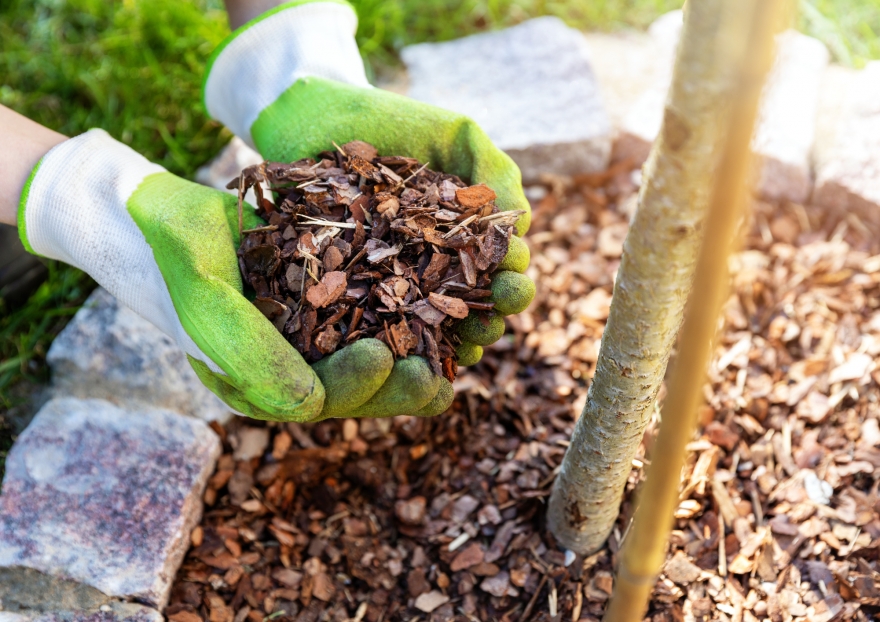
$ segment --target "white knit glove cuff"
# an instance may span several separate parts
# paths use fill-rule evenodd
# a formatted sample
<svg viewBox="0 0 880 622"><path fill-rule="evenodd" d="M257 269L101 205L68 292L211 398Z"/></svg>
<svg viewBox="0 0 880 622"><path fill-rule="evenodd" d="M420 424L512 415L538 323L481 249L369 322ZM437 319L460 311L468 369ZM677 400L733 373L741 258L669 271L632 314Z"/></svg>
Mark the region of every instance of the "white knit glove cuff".
<svg viewBox="0 0 880 622"><path fill-rule="evenodd" d="M313 2L285 9L253 22L231 38L215 57L208 70L204 88L205 105L210 116L220 121L252 147L251 127L261 112L275 101L300 78L314 76L365 87L369 87L354 36L357 26L357 16L350 6L334 2Z"/></svg>
<svg viewBox="0 0 880 622"><path fill-rule="evenodd" d="M44 156L30 182L20 222L31 250L48 258L61 260L86 272L119 300L175 340L186 352L204 362L214 371L220 370L197 346L182 327L151 248L127 210L127 201L147 176L166 171L99 129L93 130L59 144Z"/></svg>

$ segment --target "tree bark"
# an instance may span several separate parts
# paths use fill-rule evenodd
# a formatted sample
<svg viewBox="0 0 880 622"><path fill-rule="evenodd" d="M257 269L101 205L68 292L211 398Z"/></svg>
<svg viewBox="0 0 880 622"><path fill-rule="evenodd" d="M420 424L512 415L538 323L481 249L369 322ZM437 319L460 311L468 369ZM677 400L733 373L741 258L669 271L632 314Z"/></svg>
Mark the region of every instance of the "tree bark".
<svg viewBox="0 0 880 622"><path fill-rule="evenodd" d="M773 39L789 7L789 0L726 0L727 11L736 3L736 10L743 19L726 20L720 40L725 43L726 64L735 72L734 89L731 99L730 121L717 175L705 183L713 188L705 226L705 241L701 248L681 335L679 351L668 384L669 391L662 408L660 429L645 482L639 491L637 508L620 553L614 592L603 622L628 622L642 619L663 561L674 512L679 502L679 492L686 445L693 437L711 345L718 325L718 317L728 289L728 261L737 228L747 202L748 178L752 157L750 148L761 92L773 55ZM724 524L720 521L720 539L724 538Z"/></svg>
<svg viewBox="0 0 880 622"><path fill-rule="evenodd" d="M650 418L682 318L702 237L701 226L708 206L711 177L718 163L731 88L731 75L720 61L717 40L726 0L692 0L685 6L685 22L661 131L645 166L638 208L625 242L623 255L615 284L609 318L602 338L597 367L583 413L577 422L571 442L554 485L548 512L549 528L563 547L586 555L604 544L617 519L621 497L637 450Z"/></svg>

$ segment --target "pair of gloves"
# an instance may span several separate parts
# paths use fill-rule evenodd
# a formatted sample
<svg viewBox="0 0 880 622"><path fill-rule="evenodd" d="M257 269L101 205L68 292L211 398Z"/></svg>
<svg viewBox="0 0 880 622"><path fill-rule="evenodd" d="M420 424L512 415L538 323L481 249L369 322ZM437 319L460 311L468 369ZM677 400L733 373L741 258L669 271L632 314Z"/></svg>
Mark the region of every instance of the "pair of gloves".
<svg viewBox="0 0 880 622"><path fill-rule="evenodd" d="M310 367L243 294L236 253L240 241L236 197L177 177L96 129L59 144L45 155L31 174L22 195L18 219L22 241L31 252L80 267L125 304L177 341L202 381L235 410L252 418L302 422L334 417L383 417L407 414L430 416L446 411L454 397L450 382L433 374L425 360L414 356L395 361L389 349L375 338L358 341ZM373 143L381 154L413 156L435 168L494 188L500 210L529 209L517 167L469 118L370 87L354 38L358 18L348 3L332 0L301 0L285 4L236 30L214 53L205 78L204 99L208 112L272 161L294 161L355 139ZM495 275L492 300L507 313L521 312L534 295L534 284L522 274L528 265L528 251L521 239L513 237L506 270ZM480 358L483 347L503 334L503 320L497 316L487 327L472 317L460 323L460 364L471 365ZM251 210L245 210L245 229L263 224ZM529 223L528 211L516 230L524 235Z"/></svg>

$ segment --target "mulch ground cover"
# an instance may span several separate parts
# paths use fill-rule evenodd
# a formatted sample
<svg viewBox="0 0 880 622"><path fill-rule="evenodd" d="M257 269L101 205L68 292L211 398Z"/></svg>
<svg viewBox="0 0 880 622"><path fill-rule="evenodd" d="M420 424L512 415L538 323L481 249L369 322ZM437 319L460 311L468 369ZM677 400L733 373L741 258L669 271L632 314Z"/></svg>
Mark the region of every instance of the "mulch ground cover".
<svg viewBox="0 0 880 622"><path fill-rule="evenodd" d="M247 168L227 186L238 189L240 227L242 223L242 199L250 187L256 191L259 215L268 224L244 231L238 259L242 276L257 294L254 303L308 362L316 362L358 339L375 338L386 344L398 359L413 354L425 356L435 374L454 381L457 371L455 324L469 315L488 324L495 311L490 289L491 275L506 257L514 225L523 211L500 212L495 205L496 192L483 184L468 186L456 176L433 171L413 158L378 154L376 147L362 141L353 141L317 156L290 163L264 162ZM272 191L273 201L264 196L263 183Z"/></svg>
<svg viewBox="0 0 880 622"><path fill-rule="evenodd" d="M166 615L175 622L345 621L440 620L495 621L598 620L612 592L615 558L633 513L632 492L643 476L658 421L651 422L632 471L618 522L605 548L586 558L563 553L545 530L546 501L593 372L639 174L624 164L598 175L546 178L546 184L528 189L536 213L528 240L533 256L530 272L539 289L530 310L507 320L509 334L455 380L456 400L448 412L434 419L331 420L312 425L262 423L239 418L220 428L225 450L205 495L206 511L176 581ZM880 613L880 529L877 470L880 466L879 373L875 361L880 349L880 235L855 218L797 205L771 205L757 202L745 249L732 260L733 290L707 382L699 432L690 445L667 562L653 592L648 620L803 621L872 620Z"/></svg>

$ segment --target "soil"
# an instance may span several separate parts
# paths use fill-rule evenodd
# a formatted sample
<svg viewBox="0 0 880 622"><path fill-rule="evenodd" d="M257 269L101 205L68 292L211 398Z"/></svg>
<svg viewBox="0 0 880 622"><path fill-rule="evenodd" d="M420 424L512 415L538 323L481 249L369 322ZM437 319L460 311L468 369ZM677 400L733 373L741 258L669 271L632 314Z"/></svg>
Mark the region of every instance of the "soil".
<svg viewBox="0 0 880 622"><path fill-rule="evenodd" d="M603 174L545 178L545 184L527 189L536 211L528 241L534 258L528 274L538 283L537 297L527 312L507 318L508 334L455 380L456 400L447 413L432 419L331 420L312 425L263 423L239 419L220 429L225 451L205 495L206 511L178 576L166 614L175 622L366 620L371 622L422 620L500 621L599 620L612 592L615 558L633 511L631 500L651 453L657 421L651 422L633 467L615 530L602 550L585 558L564 553L545 530L545 503L590 383L639 176L624 163ZM875 619L880 612L880 525L877 469L880 465L880 372L874 360L880 351L880 235L851 215L826 213L812 206L755 204L745 249L732 259L733 288L705 390L700 428L690 445L666 565L654 588L647 620L815 621Z"/></svg>

